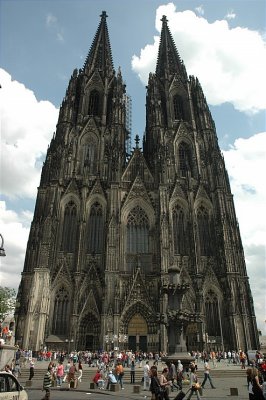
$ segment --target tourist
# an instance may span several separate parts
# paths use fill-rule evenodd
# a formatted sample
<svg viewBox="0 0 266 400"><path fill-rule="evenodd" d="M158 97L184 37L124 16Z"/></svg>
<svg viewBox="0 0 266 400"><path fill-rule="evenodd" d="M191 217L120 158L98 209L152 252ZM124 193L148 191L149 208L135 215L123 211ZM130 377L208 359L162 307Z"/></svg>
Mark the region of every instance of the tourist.
<svg viewBox="0 0 266 400"><path fill-rule="evenodd" d="M131 384L134 384L135 382L135 362L133 358L130 365L130 372Z"/></svg>
<svg viewBox="0 0 266 400"><path fill-rule="evenodd" d="M150 370L149 361L146 361L146 362L143 368L143 389L144 391L149 390L150 382Z"/></svg>
<svg viewBox="0 0 266 400"><path fill-rule="evenodd" d="M168 378L169 371L168 368L164 367L161 375L159 379L160 385L162 389L161 398L162 399L169 400L169 392L172 384L172 380Z"/></svg>
<svg viewBox="0 0 266 400"><path fill-rule="evenodd" d="M48 369L44 377L43 384L43 391L44 389L46 393L45 396L41 399L44 400L49 400L50 398L50 389L52 385L52 376L51 372L52 368L51 366L48 366Z"/></svg>
<svg viewBox="0 0 266 400"><path fill-rule="evenodd" d="M158 380L157 368L156 366L152 366L150 369L150 377L151 381L150 386L150 390L152 394L152 399L155 400L160 400L161 398L161 388L159 378Z"/></svg>
<svg viewBox="0 0 266 400"><path fill-rule="evenodd" d="M212 388L212 389L216 389L215 388L212 381L210 374L210 369L209 364L207 358L204 364L204 379L202 383L202 388L204 388L204 386L207 380L209 380L210 384Z"/></svg>
<svg viewBox="0 0 266 400"><path fill-rule="evenodd" d="M29 380L33 380L32 379L34 376L34 369L35 365L34 360L35 359L31 358L29 366L30 366L30 369Z"/></svg>
<svg viewBox="0 0 266 400"><path fill-rule="evenodd" d="M195 367L193 365L190 370L190 389L189 394L187 400L191 399L191 398L194 394L196 395L198 400L201 400L199 393L200 385L198 381L198 380Z"/></svg>
<svg viewBox="0 0 266 400"><path fill-rule="evenodd" d="M117 381L120 385L121 389L124 389L123 384L124 369L122 363L120 362L118 362L116 368L115 367L115 372L117 379Z"/></svg>
<svg viewBox="0 0 266 400"><path fill-rule="evenodd" d="M59 362L59 363L56 368L56 377L57 387L61 387L63 379L64 373L64 367L62 363L63 362Z"/></svg>
<svg viewBox="0 0 266 400"><path fill-rule="evenodd" d="M78 365L78 370L79 374L78 378L77 378L79 382L81 382L83 370L82 364L81 360L79 360Z"/></svg>

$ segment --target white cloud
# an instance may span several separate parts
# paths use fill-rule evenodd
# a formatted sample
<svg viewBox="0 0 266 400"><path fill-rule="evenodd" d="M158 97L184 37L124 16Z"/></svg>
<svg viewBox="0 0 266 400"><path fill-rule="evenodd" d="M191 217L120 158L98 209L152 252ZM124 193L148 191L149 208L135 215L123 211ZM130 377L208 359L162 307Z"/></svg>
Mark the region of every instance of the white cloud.
<svg viewBox="0 0 266 400"><path fill-rule="evenodd" d="M229 20L234 19L235 19L236 15L234 11L233 10L229 10L231 11L228 11L227 15L224 17Z"/></svg>
<svg viewBox="0 0 266 400"><path fill-rule="evenodd" d="M20 274L23 270L26 246L28 238L30 224L33 217L33 213L29 211L18 213L13 210L7 209L4 201L0 201L0 219L1 233L4 239L4 246L6 254L6 257L1 257L1 273L0 278L1 286L11 287L17 290L21 278Z"/></svg>
<svg viewBox="0 0 266 400"><path fill-rule="evenodd" d="M202 5L201 5L197 7L196 6L195 10L198 14L202 16L203 14L204 16L204 9Z"/></svg>
<svg viewBox="0 0 266 400"><path fill-rule="evenodd" d="M20 83L11 79L10 75L2 69L0 69L0 79L2 88L0 92L1 135L1 150L4 157L1 157L1 193L10 198L35 198L41 170L40 160L45 157L48 145L55 130L58 116L58 111L53 104L48 101L37 101L33 92Z"/></svg>
<svg viewBox="0 0 266 400"><path fill-rule="evenodd" d="M266 215L265 211L266 197L266 189L264 175L266 168L266 131L255 135L247 139L238 138L229 150L223 151L226 167L228 171L232 191L242 239L245 254L247 270L250 281L253 296L257 319L258 327L266 334L265 322L266 316L266 292L265 283L266 273L265 269L266 263Z"/></svg>
<svg viewBox="0 0 266 400"><path fill-rule="evenodd" d="M49 27L54 25L57 24L57 17L51 14L48 14L46 17L46 25Z"/></svg>
<svg viewBox="0 0 266 400"><path fill-rule="evenodd" d="M169 4L158 7L156 15L156 29L160 33L162 15L166 15L168 19L168 25L181 57L184 61L189 75L194 75L198 77L205 93L208 103L212 105L217 105L227 102L232 103L237 110L249 113L253 113L266 108L266 73L266 42L259 32L250 30L242 27L230 28L226 20L220 20L210 23L203 17L199 17L192 11L177 12L174 3ZM132 68L138 75L143 83L147 84L149 72L155 70L158 51L159 36L154 36L154 44L148 44L140 51L140 56L134 55L132 59Z"/></svg>
<svg viewBox="0 0 266 400"><path fill-rule="evenodd" d="M62 27L60 27L58 20L58 19L55 15L51 14L48 14L46 17L46 26L49 31L55 34L56 40L60 42L64 42L64 32Z"/></svg>

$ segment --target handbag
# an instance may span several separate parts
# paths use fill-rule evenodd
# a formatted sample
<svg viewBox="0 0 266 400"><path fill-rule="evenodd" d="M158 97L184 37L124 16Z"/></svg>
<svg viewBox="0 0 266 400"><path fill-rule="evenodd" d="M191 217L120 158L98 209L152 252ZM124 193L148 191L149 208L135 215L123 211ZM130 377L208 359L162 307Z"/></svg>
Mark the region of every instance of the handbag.
<svg viewBox="0 0 266 400"><path fill-rule="evenodd" d="M201 384L198 382L197 382L193 384L192 387L194 390L199 390L201 388Z"/></svg>
<svg viewBox="0 0 266 400"><path fill-rule="evenodd" d="M185 399L183 398L187 395L182 391L180 391L174 399L175 400L180 400Z"/></svg>

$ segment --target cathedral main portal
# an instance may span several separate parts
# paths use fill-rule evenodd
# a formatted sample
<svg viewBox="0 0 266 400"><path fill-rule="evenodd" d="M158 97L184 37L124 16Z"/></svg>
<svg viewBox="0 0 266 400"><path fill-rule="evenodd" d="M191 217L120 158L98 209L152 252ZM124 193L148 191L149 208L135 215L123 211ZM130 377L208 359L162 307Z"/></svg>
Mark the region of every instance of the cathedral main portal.
<svg viewBox="0 0 266 400"><path fill-rule="evenodd" d="M139 314L135 314L129 322L128 327L128 348L133 351L140 351L147 352L147 347L148 329L147 324L144 318Z"/></svg>

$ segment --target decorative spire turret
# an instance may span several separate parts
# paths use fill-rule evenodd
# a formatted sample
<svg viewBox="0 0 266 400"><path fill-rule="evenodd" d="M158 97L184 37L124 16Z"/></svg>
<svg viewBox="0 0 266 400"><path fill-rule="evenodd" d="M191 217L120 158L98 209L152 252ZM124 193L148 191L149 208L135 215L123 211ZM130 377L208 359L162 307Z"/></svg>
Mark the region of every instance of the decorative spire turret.
<svg viewBox="0 0 266 400"><path fill-rule="evenodd" d="M89 75L97 69L105 76L109 74L114 70L112 56L111 48L109 39L109 35L106 21L107 15L104 10L101 15L101 19L91 47L83 67L85 74Z"/></svg>
<svg viewBox="0 0 266 400"><path fill-rule="evenodd" d="M182 76L184 75L186 78L186 71L183 62L180 57L170 31L167 24L167 19L164 15L161 20L162 22L162 27L160 41L159 49L156 68L156 73L157 77L162 78L166 77L168 75L172 75L177 73Z"/></svg>

